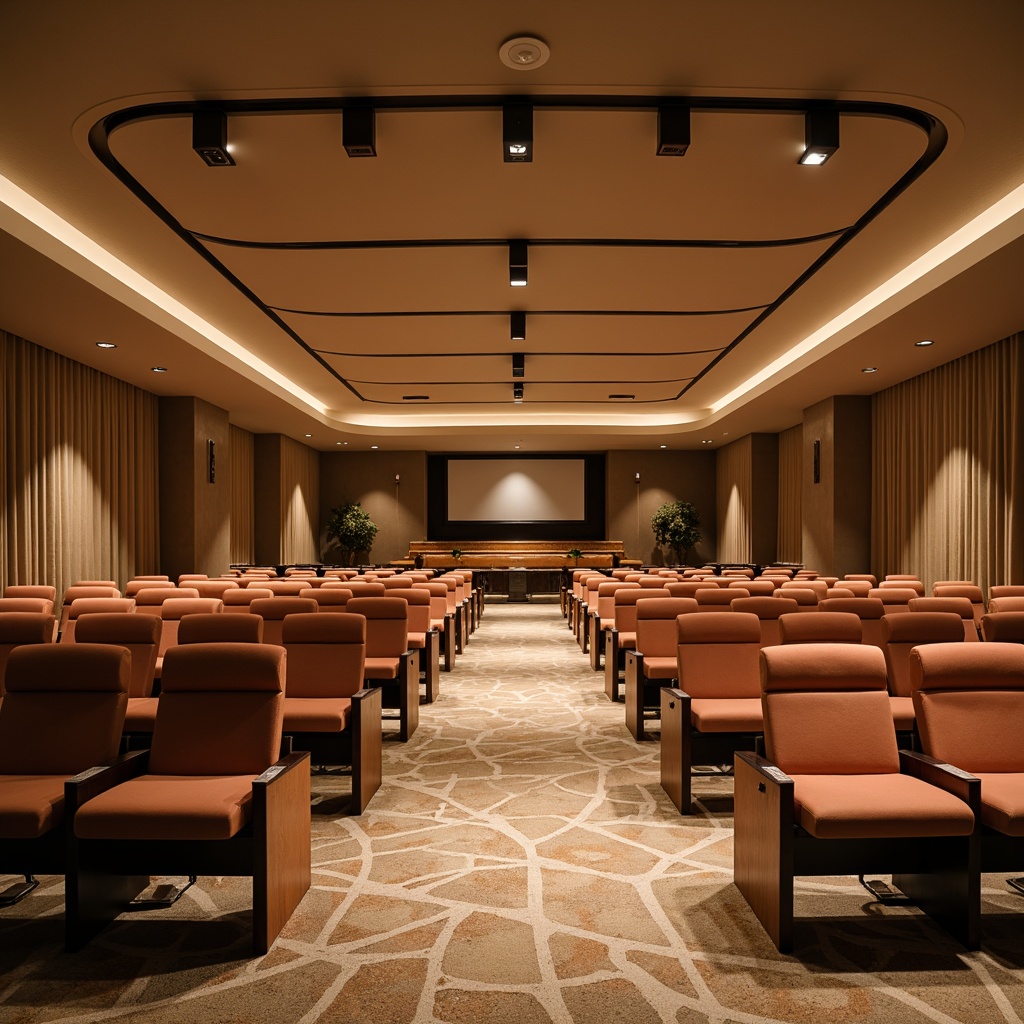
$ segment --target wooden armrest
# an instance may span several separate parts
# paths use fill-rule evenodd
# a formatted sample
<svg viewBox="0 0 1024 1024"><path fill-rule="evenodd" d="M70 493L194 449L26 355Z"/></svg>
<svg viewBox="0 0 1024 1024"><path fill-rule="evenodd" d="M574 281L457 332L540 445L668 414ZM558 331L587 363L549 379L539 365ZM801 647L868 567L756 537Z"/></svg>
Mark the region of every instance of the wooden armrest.
<svg viewBox="0 0 1024 1024"><path fill-rule="evenodd" d="M981 780L961 769L920 752L899 750L901 772L941 789L965 801L977 816L980 810Z"/></svg>
<svg viewBox="0 0 1024 1024"><path fill-rule="evenodd" d="M778 787L787 786L793 787L793 780L769 760L753 752L747 751L736 751L735 758L744 762L762 777Z"/></svg>
<svg viewBox="0 0 1024 1024"><path fill-rule="evenodd" d="M130 779L145 774L148 768L149 749L128 752L100 765L92 767L65 781L65 799L67 808L71 813L88 800Z"/></svg>
<svg viewBox="0 0 1024 1024"><path fill-rule="evenodd" d="M289 754L267 769L253 781L253 786L267 786L274 782L282 776L293 770L304 761L308 761L310 754L306 751L300 751Z"/></svg>

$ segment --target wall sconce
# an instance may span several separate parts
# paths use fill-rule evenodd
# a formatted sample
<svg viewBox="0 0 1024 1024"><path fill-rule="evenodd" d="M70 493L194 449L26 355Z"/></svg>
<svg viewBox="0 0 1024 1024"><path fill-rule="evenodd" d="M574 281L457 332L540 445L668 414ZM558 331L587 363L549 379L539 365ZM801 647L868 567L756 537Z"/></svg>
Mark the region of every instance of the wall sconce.
<svg viewBox="0 0 1024 1024"><path fill-rule="evenodd" d="M400 482L400 476L397 472L395 475L394 481L395 479L395 483L397 486Z"/></svg>
<svg viewBox="0 0 1024 1024"><path fill-rule="evenodd" d="M635 476L635 482L639 483L641 478L640 473L636 471Z"/></svg>

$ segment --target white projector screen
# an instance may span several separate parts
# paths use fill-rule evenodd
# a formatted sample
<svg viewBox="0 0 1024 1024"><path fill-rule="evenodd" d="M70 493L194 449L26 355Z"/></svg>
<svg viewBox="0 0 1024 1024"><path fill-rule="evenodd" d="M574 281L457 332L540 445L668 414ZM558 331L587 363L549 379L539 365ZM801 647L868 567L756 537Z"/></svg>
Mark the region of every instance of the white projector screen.
<svg viewBox="0 0 1024 1024"><path fill-rule="evenodd" d="M581 521L585 520L585 464L583 459L452 459L448 460L447 512L449 521L492 521L525 522Z"/></svg>

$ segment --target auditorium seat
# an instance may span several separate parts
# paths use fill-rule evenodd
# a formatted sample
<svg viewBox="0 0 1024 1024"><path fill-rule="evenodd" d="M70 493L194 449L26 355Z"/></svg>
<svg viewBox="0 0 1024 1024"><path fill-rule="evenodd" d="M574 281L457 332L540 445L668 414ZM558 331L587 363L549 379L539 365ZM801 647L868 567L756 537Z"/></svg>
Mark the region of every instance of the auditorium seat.
<svg viewBox="0 0 1024 1024"><path fill-rule="evenodd" d="M793 614L781 616L779 620L780 645L799 644L845 643L860 644L863 640L861 621L858 616L851 613L837 611L833 612L819 611L816 615Z"/></svg>
<svg viewBox="0 0 1024 1024"><path fill-rule="evenodd" d="M980 588L972 584L963 584L959 585L947 585L941 586L937 585L933 587L933 596L937 598L965 598L971 602L975 626L980 631L982 618L986 610L983 594Z"/></svg>
<svg viewBox="0 0 1024 1024"><path fill-rule="evenodd" d="M898 750L887 694L883 652L869 645L837 644L778 646L760 651L766 758L746 751L735 754L734 882L780 952L794 948L794 876L891 873L893 884L971 950L978 947L980 906L977 874L970 863L975 816L967 802L916 775L943 781L956 792L956 775L915 758L911 752Z"/></svg>
<svg viewBox="0 0 1024 1024"><path fill-rule="evenodd" d="M191 586L199 592L199 596L203 598L216 598L222 600L226 591L241 589L235 580L200 580L192 582Z"/></svg>
<svg viewBox="0 0 1024 1024"><path fill-rule="evenodd" d="M438 631L440 640L442 667L445 672L452 671L456 654L455 619L448 609L448 587L444 582L432 581L414 583L414 589L422 589L430 595L430 627Z"/></svg>
<svg viewBox="0 0 1024 1024"><path fill-rule="evenodd" d="M380 785L382 776L381 688L363 688L365 654L366 622L362 615L341 613L328 615L293 614L284 623L283 637L287 660L283 731L292 741L292 749L308 751L316 766L350 766L352 781L351 814L360 815Z"/></svg>
<svg viewBox="0 0 1024 1024"><path fill-rule="evenodd" d="M263 621L263 630L262 643L270 645L282 645L282 626L284 618L289 614L306 613L314 613L318 611L316 600L303 598L296 595L285 595L253 601L249 606L250 613L261 617Z"/></svg>
<svg viewBox="0 0 1024 1024"><path fill-rule="evenodd" d="M318 611L332 611L343 612L348 600L353 596L351 590L340 586L336 587L331 586L326 588L307 588L301 591L298 596L302 599L317 601Z"/></svg>
<svg viewBox="0 0 1024 1024"><path fill-rule="evenodd" d="M439 697L439 632L431 623L431 599L429 593L411 586L390 590L389 596L398 596L408 604L407 641L409 649L416 653L416 676L424 683L424 703L433 703Z"/></svg>
<svg viewBox="0 0 1024 1024"><path fill-rule="evenodd" d="M677 617L677 687L664 687L660 689L661 741L660 784L681 814L691 814L692 799L691 777L694 765L731 765L736 750L754 750L762 728L759 667L761 643L761 623L753 613L733 611Z"/></svg>
<svg viewBox="0 0 1024 1024"><path fill-rule="evenodd" d="M917 596L925 596L925 588L923 583L915 579L887 579L879 582L878 589L895 589L910 590L914 591Z"/></svg>
<svg viewBox="0 0 1024 1024"><path fill-rule="evenodd" d="M797 613L799 606L795 600L773 596L752 596L734 600L731 605L731 611L754 614L758 617L761 638L760 643L761 647L778 645L781 641L779 626L781 615Z"/></svg>
<svg viewBox="0 0 1024 1024"><path fill-rule="evenodd" d="M844 589L851 591L854 597L868 597L873 588L871 583L866 580L844 580L836 584Z"/></svg>
<svg viewBox="0 0 1024 1024"><path fill-rule="evenodd" d="M63 596L58 631L63 632L70 611L71 605L78 598L120 598L122 593L114 586L76 586L68 587Z"/></svg>
<svg viewBox="0 0 1024 1024"><path fill-rule="evenodd" d="M67 824L73 815L76 799L66 802L66 780L114 758L117 753L127 700L130 654L119 648L82 644L61 647L50 642L20 646L11 652L7 665L5 698L0 703L0 874L24 875L25 882L9 886L0 896L0 906L12 906L38 886L34 874L64 874L66 866ZM11 935L6 942L19 941Z"/></svg>
<svg viewBox="0 0 1024 1024"><path fill-rule="evenodd" d="M620 684L624 679L626 651L634 649L636 640L636 610L638 602L672 596L667 589L653 590L639 587L617 590L614 599L614 626L605 633L605 653L604 657L605 691L610 700L615 701L619 699Z"/></svg>
<svg viewBox="0 0 1024 1024"><path fill-rule="evenodd" d="M886 615L905 613L909 611L909 603L919 597L914 589L902 588L874 588L869 591L868 597L882 601Z"/></svg>
<svg viewBox="0 0 1024 1024"><path fill-rule="evenodd" d="M4 588L3 593L3 598L30 598L47 600L50 604L49 612L53 612L56 601L56 588L48 585L11 585Z"/></svg>
<svg viewBox="0 0 1024 1024"><path fill-rule="evenodd" d="M74 643L76 638L76 628L79 617L89 614L129 614L135 612L135 600L131 598L77 598L71 604L63 631L60 636L60 643Z"/></svg>
<svg viewBox="0 0 1024 1024"><path fill-rule="evenodd" d="M161 606L162 627L156 673L158 679L162 674L162 664L165 654L178 643L178 633L182 619L189 614L206 613L223 613L223 602L217 598L168 598Z"/></svg>
<svg viewBox="0 0 1024 1024"><path fill-rule="evenodd" d="M284 649L262 644L199 644L172 648L165 657L162 692L150 751L138 751L124 764L121 783L82 803L73 817L74 840L69 853L66 917L66 946L72 950L83 946L147 886L150 874L199 876L251 875L253 954L265 954L309 887L311 856L309 843L310 815L309 755L303 751L280 759L285 676Z"/></svg>
<svg viewBox="0 0 1024 1024"><path fill-rule="evenodd" d="M55 630L55 618L51 612L0 612L0 699L4 694L4 682L7 663L12 651L21 646L53 643Z"/></svg>
<svg viewBox="0 0 1024 1024"><path fill-rule="evenodd" d="M965 641L976 641L980 640L972 603L967 597L923 597L914 599L909 602L909 612L916 613L928 611L935 612L948 612L959 614L963 622Z"/></svg>
<svg viewBox="0 0 1024 1024"><path fill-rule="evenodd" d="M614 594L621 589L643 589L636 583L606 578L598 585L596 605L590 609L588 620L590 666L595 671L602 671L606 632L614 627ZM666 587L684 585L679 583L666 583Z"/></svg>
<svg viewBox="0 0 1024 1024"><path fill-rule="evenodd" d="M272 591L258 587L238 587L232 590L226 590L222 598L226 613L230 609L242 612L249 611L252 601L274 597Z"/></svg>
<svg viewBox="0 0 1024 1024"><path fill-rule="evenodd" d="M1024 609L1017 611L1002 611L990 612L982 617L982 638L987 642L1024 643Z"/></svg>
<svg viewBox="0 0 1024 1024"><path fill-rule="evenodd" d="M163 588L148 588L137 593L134 598L136 604L135 613L160 617L164 601L174 598L179 599L199 598L199 591L187 586L179 587L167 586Z"/></svg>
<svg viewBox="0 0 1024 1024"><path fill-rule="evenodd" d="M697 611L703 613L717 613L731 610L731 602L735 600L750 597L750 592L745 588L735 588L731 587L708 589L702 589L696 592L693 599L697 605Z"/></svg>
<svg viewBox="0 0 1024 1024"><path fill-rule="evenodd" d="M842 578L846 581L867 581L872 589L877 588L878 584L877 577L872 574L847 574Z"/></svg>
<svg viewBox="0 0 1024 1024"><path fill-rule="evenodd" d="M988 609L989 613L999 613L1015 611L1024 611L1024 596L995 596L990 599Z"/></svg>
<svg viewBox="0 0 1024 1024"><path fill-rule="evenodd" d="M829 598L819 604L819 611L850 613L857 615L861 621L862 633L862 642L882 648L885 641L884 624L885 605L878 599L850 597L848 598Z"/></svg>
<svg viewBox="0 0 1024 1024"><path fill-rule="evenodd" d="M819 593L811 589L798 587L791 588L781 588L775 591L772 600L778 600L787 599L795 601L797 605L797 613L817 613L820 599Z"/></svg>
<svg viewBox="0 0 1024 1024"><path fill-rule="evenodd" d="M261 616L244 611L226 611L188 614L181 619L178 628L178 645L204 643L234 642L243 643L261 643L263 636L263 621Z"/></svg>

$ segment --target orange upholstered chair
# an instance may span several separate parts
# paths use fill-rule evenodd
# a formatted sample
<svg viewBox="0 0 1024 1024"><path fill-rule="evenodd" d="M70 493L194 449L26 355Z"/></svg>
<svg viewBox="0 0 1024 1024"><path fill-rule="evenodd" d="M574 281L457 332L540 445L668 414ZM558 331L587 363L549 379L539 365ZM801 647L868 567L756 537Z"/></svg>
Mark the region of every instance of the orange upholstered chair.
<svg viewBox="0 0 1024 1024"><path fill-rule="evenodd" d="M133 613L135 609L135 600L131 598L77 598L71 603L60 638L61 643L75 643L77 621L79 617L88 614L120 614Z"/></svg>
<svg viewBox="0 0 1024 1024"><path fill-rule="evenodd" d="M382 687L382 707L397 710L400 742L407 741L417 729L419 717L419 688L416 667L416 653L408 648L408 603L399 597L353 597L347 604L347 612L364 616L366 620L366 644L364 679L367 685ZM394 720L396 715L384 715L385 719Z"/></svg>
<svg viewBox="0 0 1024 1024"><path fill-rule="evenodd" d="M160 618L162 614L162 606L165 600L199 598L199 592L193 588L187 586L177 587L167 585L160 588L147 588L136 593L134 597L136 603L135 614L149 615Z"/></svg>
<svg viewBox="0 0 1024 1024"><path fill-rule="evenodd" d="M274 597L272 591L256 586L251 587L238 587L234 589L225 591L222 598L225 613L230 611L243 612L251 611L252 601Z"/></svg>
<svg viewBox="0 0 1024 1024"><path fill-rule="evenodd" d="M147 615L136 615L92 613L80 616L76 630L76 643L82 643L114 645L128 650L131 656L127 706L124 718L124 748L148 746L156 717L158 700L154 693L155 673L163 620Z"/></svg>
<svg viewBox="0 0 1024 1024"><path fill-rule="evenodd" d="M80 804L74 816L66 892L66 938L68 949L78 948L122 910L148 885L149 875L189 875L190 883L199 875L251 875L253 896L253 952L264 955L308 888L310 880L310 807L309 754L301 751L280 760L286 661L284 649L270 645L225 643L176 646L165 655L160 701L151 750L129 755L116 774L121 783Z"/></svg>
<svg viewBox="0 0 1024 1024"><path fill-rule="evenodd" d="M287 579L259 581L256 585L263 589L270 589L275 597L296 596L304 589L309 589L308 582L300 577Z"/></svg>
<svg viewBox="0 0 1024 1024"><path fill-rule="evenodd" d="M815 615L785 615L779 618L780 644L862 643L862 632L861 621L856 615L846 612L820 612Z"/></svg>
<svg viewBox="0 0 1024 1024"><path fill-rule="evenodd" d="M710 589L715 590L719 589L716 584L708 584L698 580L688 579L686 580L669 581L664 584L664 588L671 597L695 597L697 592L702 589Z"/></svg>
<svg viewBox="0 0 1024 1024"><path fill-rule="evenodd" d="M43 614L53 614L53 603L42 597L5 597L0 599L0 614L22 613Z"/></svg>
<svg viewBox="0 0 1024 1024"><path fill-rule="evenodd" d="M175 586L165 578L163 579L133 579L126 584L124 595L125 597L132 598L141 591L147 589L170 589Z"/></svg>
<svg viewBox="0 0 1024 1024"><path fill-rule="evenodd" d="M971 839L976 817L967 801L917 776L943 782L956 791L956 774L923 762L908 751L898 751L886 685L885 659L879 648L857 644L780 646L760 653L766 757L739 751L735 757L734 877L737 886L779 950L785 952L793 947L793 878L798 875L892 873L893 883L969 948L978 946L979 880L971 864Z"/></svg>
<svg viewBox="0 0 1024 1024"><path fill-rule="evenodd" d="M77 585L67 588L63 596L58 631L63 632L72 605L75 600L81 598L121 598L120 591L114 586L85 586Z"/></svg>
<svg viewBox="0 0 1024 1024"><path fill-rule="evenodd" d="M53 642L55 619L52 613L36 612L0 612L0 698L4 693L4 682L7 662L13 650L23 645L34 645Z"/></svg>
<svg viewBox="0 0 1024 1024"><path fill-rule="evenodd" d="M447 672L452 670L456 654L456 644L454 616L448 613L448 587L444 582L431 580L431 581L414 582L413 589L424 591L430 595L430 628L438 631L441 650L440 654L443 670Z"/></svg>
<svg viewBox="0 0 1024 1024"><path fill-rule="evenodd" d="M267 644L283 645L283 621L288 614L317 613L319 605L312 599L301 598L296 595L287 595L253 601L249 606L250 613L261 617L263 621L262 643Z"/></svg>
<svg viewBox="0 0 1024 1024"><path fill-rule="evenodd" d="M994 596L989 600L988 613L1019 612L1024 611L1024 596L1015 596L1007 595L1005 596Z"/></svg>
<svg viewBox="0 0 1024 1024"><path fill-rule="evenodd" d="M0 895L0 907L13 904L37 887L33 874L62 874L66 869L66 826L74 807L65 800L66 779L113 759L117 753L126 706L130 654L118 648L83 644L63 646L47 643L20 646L9 654L6 676L7 692L0 706L0 873L25 875L25 882L10 887Z"/></svg>
<svg viewBox="0 0 1024 1024"><path fill-rule="evenodd" d="M913 613L928 612L948 612L959 614L962 620L965 640L972 642L980 640L978 628L976 624L974 607L969 598L960 596L945 597L919 597L911 600L908 605L909 611Z"/></svg>
<svg viewBox="0 0 1024 1024"><path fill-rule="evenodd" d="M980 632L981 626L981 620L986 610L983 594L980 588L973 584L961 584L959 585L937 585L933 587L933 596L940 598L954 597L959 598L965 598L971 602L976 629Z"/></svg>
<svg viewBox="0 0 1024 1024"><path fill-rule="evenodd" d="M329 587L309 588L302 590L298 596L303 599L310 599L316 601L319 611L336 612L344 612L348 600L353 596L351 590L340 586L327 586Z"/></svg>
<svg viewBox="0 0 1024 1024"><path fill-rule="evenodd" d="M691 777L694 765L730 765L736 750L754 750L762 728L759 665L761 626L756 614L734 611L677 617L677 688L661 688L661 785L681 814L691 814Z"/></svg>
<svg viewBox="0 0 1024 1024"><path fill-rule="evenodd" d="M645 709L660 710L660 690L662 686L675 685L677 673L677 616L699 612L699 607L695 598L657 598L639 602L636 607L636 638L634 648L625 652L625 720L628 731L638 741L646 739L645 722Z"/></svg>
<svg viewBox="0 0 1024 1024"><path fill-rule="evenodd" d="M858 574L847 574L843 576L844 581L850 582L851 581L856 582L860 581L869 583L871 589L877 588L878 584L877 577L872 574Z"/></svg>
<svg viewBox="0 0 1024 1024"><path fill-rule="evenodd" d="M234 642L243 643L261 643L263 639L263 621L261 616L244 611L235 610L230 612L194 613L184 616L180 621L178 629L178 645L202 643Z"/></svg>
<svg viewBox="0 0 1024 1024"><path fill-rule="evenodd" d="M217 614L223 612L223 602L215 598L197 598L169 598L161 604L161 613L162 627L156 673L158 679L162 674L162 661L167 652L178 644L178 633L182 619L191 614Z"/></svg>
<svg viewBox="0 0 1024 1024"><path fill-rule="evenodd" d="M605 654L604 658L605 688L606 695L613 701L618 701L620 685L624 680L626 651L634 649L636 642L636 608L639 601L671 597L668 590L638 587L617 590L614 595L613 615L614 623L610 629L604 630Z"/></svg>
<svg viewBox="0 0 1024 1024"><path fill-rule="evenodd" d="M283 730L292 740L292 749L309 751L313 763L320 766L351 766L352 786L351 814L360 814L379 787L382 775L381 688L363 688L366 624L364 616L347 613L323 614L291 614L284 622L283 645L287 655L287 678Z"/></svg>
<svg viewBox="0 0 1024 1024"><path fill-rule="evenodd" d="M888 587L890 588L874 588L869 591L868 596L882 601L884 606L886 615L909 612L909 602L919 597L914 589Z"/></svg>
<svg viewBox="0 0 1024 1024"><path fill-rule="evenodd" d="M862 635L861 642L882 648L884 641L884 621L885 605L879 600L870 598L849 596L851 597L830 597L819 604L819 612L839 612L856 614L861 621Z"/></svg>
<svg viewBox="0 0 1024 1024"><path fill-rule="evenodd" d="M615 593L621 589L642 589L639 584L620 580L606 578L598 585L596 603L590 607L588 622L589 639L588 644L591 668L599 672L602 668L605 645L605 633L614 626Z"/></svg>
<svg viewBox="0 0 1024 1024"><path fill-rule="evenodd" d="M4 588L3 593L3 598L31 598L47 600L50 605L48 612L53 613L56 600L56 588L48 585L11 585Z"/></svg>
<svg viewBox="0 0 1024 1024"><path fill-rule="evenodd" d="M697 611L704 613L717 613L731 610L731 601L751 597L750 592L745 588L735 588L730 586L725 588L709 589L702 589L696 592L694 599L697 603Z"/></svg>
<svg viewBox="0 0 1024 1024"><path fill-rule="evenodd" d="M812 589L801 587L781 588L775 591L772 600L791 600L797 603L797 613L817 613L820 600L823 595Z"/></svg>
<svg viewBox="0 0 1024 1024"><path fill-rule="evenodd" d="M758 615L761 637L760 645L764 647L778 645L781 641L779 626L781 615L797 613L799 606L795 600L771 596L752 596L734 600L731 605L732 611Z"/></svg>
<svg viewBox="0 0 1024 1024"><path fill-rule="evenodd" d="M232 580L197 580L190 585L199 592L199 596L203 598L216 598L222 600L226 592L234 590L241 589L236 581Z"/></svg>
<svg viewBox="0 0 1024 1024"><path fill-rule="evenodd" d="M900 745L909 747L915 725L915 718L911 695L910 659L912 650L919 645L964 641L963 622L957 614L946 612L918 612L913 614L885 616L883 622L885 637L882 649L886 660L891 709L895 728L901 740Z"/></svg>
<svg viewBox="0 0 1024 1024"><path fill-rule="evenodd" d="M923 583L916 579L898 578L888 578L879 583L878 589L897 589L912 590L919 596L925 596L925 588Z"/></svg>
<svg viewBox="0 0 1024 1024"><path fill-rule="evenodd" d="M868 597L873 587L872 583L867 580L853 580L848 579L838 582L837 586L845 589L851 591L854 597Z"/></svg>
<svg viewBox="0 0 1024 1024"><path fill-rule="evenodd" d="M439 671L440 649L439 634L431 619L431 597L429 592L413 588L410 581L410 586L389 590L389 596L398 596L408 604L408 632L407 641L409 649L416 653L417 675L424 685L424 703L432 703L439 697Z"/></svg>
<svg viewBox="0 0 1024 1024"><path fill-rule="evenodd" d="M1024 648L1016 643L987 642L981 645L937 644L917 649L911 657L912 692L923 753L980 779L976 808L980 871L1004 873L1019 871L1024 864L1024 745L1020 742L1024 723ZM1024 890L1024 879L1016 878L1009 883L1019 892Z"/></svg>
<svg viewBox="0 0 1024 1024"><path fill-rule="evenodd" d="M982 637L987 642L1000 642L1024 644L1024 608L1018 611L999 611L987 613L982 619Z"/></svg>

